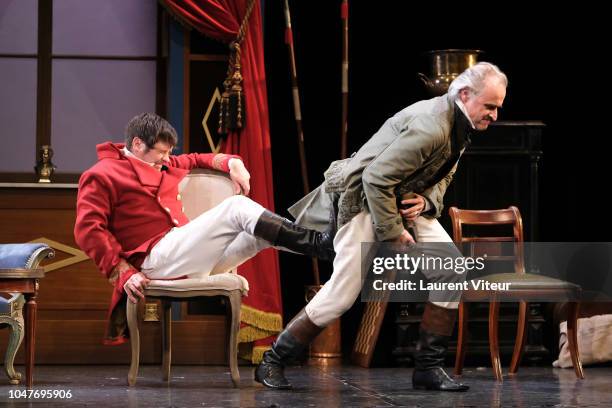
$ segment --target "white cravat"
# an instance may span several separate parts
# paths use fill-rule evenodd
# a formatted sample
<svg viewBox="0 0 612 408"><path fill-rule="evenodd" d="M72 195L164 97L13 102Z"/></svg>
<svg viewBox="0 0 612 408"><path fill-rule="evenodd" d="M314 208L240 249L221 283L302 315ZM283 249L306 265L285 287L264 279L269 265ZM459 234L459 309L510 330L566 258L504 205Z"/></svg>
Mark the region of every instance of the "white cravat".
<svg viewBox="0 0 612 408"><path fill-rule="evenodd" d="M154 165L155 167L155 163L150 163L143 160L139 158L130 151L126 148L128 147L124 147L122 150L125 156L134 158L153 167Z"/></svg>

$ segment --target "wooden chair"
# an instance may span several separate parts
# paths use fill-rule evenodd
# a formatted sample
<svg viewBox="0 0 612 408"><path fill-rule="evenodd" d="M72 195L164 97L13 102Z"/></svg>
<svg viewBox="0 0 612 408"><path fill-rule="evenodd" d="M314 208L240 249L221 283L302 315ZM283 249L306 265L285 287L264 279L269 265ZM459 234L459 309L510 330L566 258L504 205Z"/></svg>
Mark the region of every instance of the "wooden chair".
<svg viewBox="0 0 612 408"><path fill-rule="evenodd" d="M517 332L509 373L516 374L521 360L526 338L528 303L530 299L549 299L554 301L566 296L573 300L568 303L567 315L568 329L568 340L575 373L578 378L583 379L584 375L577 345L577 323L579 304L576 300L580 298L581 288L575 284L541 275L526 273L524 264L522 219L517 207L512 206L506 209L494 210L462 210L452 206L449 211L453 227L453 239L458 248L462 249L468 244L470 254L463 253L467 256L480 256L474 253L478 243L485 243L487 250L501 247L504 243L513 243L513 255L489 255L486 262L501 261L512 262L514 271L510 273L498 273L485 276L489 282L510 282L510 289L503 292L503 300L519 301ZM462 300L468 301L489 300L489 346L494 375L497 381L503 381L499 354L498 325L500 294L493 291L465 291ZM459 306L459 316L457 350L454 375L461 375L465 356L468 316L468 308L462 301ZM512 236L464 236L463 229L464 225L479 226L512 226Z"/></svg>
<svg viewBox="0 0 612 408"><path fill-rule="evenodd" d="M33 387L33 377L37 307L36 300L40 278L44 278L44 269L39 267L40 263L45 259L54 257L55 253L48 245L40 243L26 243L24 244L0 244L0 292L11 293L11 298L2 302L5 306L0 319L0 323L7 325L12 331L5 359L5 370L11 384L18 384L21 380L21 374L15 371L13 367L14 358L24 336L23 328L25 320L25 353L26 387ZM25 301L25 319L21 312Z"/></svg>
<svg viewBox="0 0 612 408"><path fill-rule="evenodd" d="M169 381L170 377L171 357L171 303L192 300L199 297L222 296L227 297L228 311L228 360L232 381L235 387L239 386L240 379L237 360L237 338L240 325L240 318L241 298L248 292L248 282L233 270L226 273L209 276L205 279L185 279L168 281L160 280L152 280L145 291L145 298L150 299L160 299L162 306L162 372L164 381ZM233 183L227 174L212 170L196 169L189 174L179 187L185 209L185 214L192 219L218 204L226 198L234 195ZM139 327L140 321L138 314L139 306L127 300L127 317L132 351L131 364L128 375L128 385L135 385L139 367L140 345Z"/></svg>

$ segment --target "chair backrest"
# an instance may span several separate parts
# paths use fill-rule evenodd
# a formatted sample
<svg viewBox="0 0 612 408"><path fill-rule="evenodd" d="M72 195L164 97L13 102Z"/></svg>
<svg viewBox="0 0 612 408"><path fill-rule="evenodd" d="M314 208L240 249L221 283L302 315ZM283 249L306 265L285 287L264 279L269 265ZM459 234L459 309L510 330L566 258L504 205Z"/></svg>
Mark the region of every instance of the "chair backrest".
<svg viewBox="0 0 612 408"><path fill-rule="evenodd" d="M179 191L182 197L184 211L187 217L192 220L204 212L214 207L227 198L235 195L233 183L227 173L214 170L204 169L194 169L183 179L179 185Z"/></svg>
<svg viewBox="0 0 612 408"><path fill-rule="evenodd" d="M451 218L453 227L453 240L458 247L462 249L466 247L466 243L469 244L470 256L480 256L483 251L487 251L487 261L514 261L514 269L516 273L525 273L524 260L522 219L518 207L512 206L506 209L488 210L465 210L454 207L449 208L449 214ZM483 235L473 236L464 236L464 225L481 226L493 226L512 225L512 235L494 236L487 236ZM514 242L513 255L502 255L502 247L505 242Z"/></svg>

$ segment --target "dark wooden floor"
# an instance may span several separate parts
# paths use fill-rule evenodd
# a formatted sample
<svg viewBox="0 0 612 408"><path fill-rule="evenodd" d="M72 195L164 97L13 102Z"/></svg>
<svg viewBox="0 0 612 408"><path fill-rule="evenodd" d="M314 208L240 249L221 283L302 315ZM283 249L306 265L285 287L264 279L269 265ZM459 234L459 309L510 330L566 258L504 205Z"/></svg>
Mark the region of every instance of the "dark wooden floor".
<svg viewBox="0 0 612 408"><path fill-rule="evenodd" d="M315 367L291 367L286 371L296 388L292 391L275 391L266 389L252 382L252 367L241 367L242 384L240 389L232 388L229 373L224 367L192 366L174 366L170 386L162 381L158 366L142 366L136 387L126 387L127 366L37 366L35 373L35 391L51 390L70 391L72 399L13 398L17 392L23 393L27 390L22 386L0 385L0 406L62 407L67 406L130 407L389 407L397 406L426 407L612 407L612 367L586 368L586 380L575 380L573 370L539 367L522 367L517 377L504 377L504 384L496 384L489 369L467 368L462 379L472 387L470 391L459 394L418 391L412 390L410 381L412 369L403 368L386 368L364 369L346 366L323 370Z"/></svg>

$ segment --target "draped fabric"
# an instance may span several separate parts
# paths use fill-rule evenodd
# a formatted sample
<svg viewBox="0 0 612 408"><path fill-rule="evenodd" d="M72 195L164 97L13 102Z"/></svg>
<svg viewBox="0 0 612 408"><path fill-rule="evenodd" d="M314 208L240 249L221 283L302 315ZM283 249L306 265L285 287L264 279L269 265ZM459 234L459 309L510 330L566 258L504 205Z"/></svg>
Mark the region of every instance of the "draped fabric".
<svg viewBox="0 0 612 408"><path fill-rule="evenodd" d="M223 146L223 152L240 155L251 174L251 198L270 210L274 210L270 137L269 132L268 109L264 64L261 10L259 0L255 0L247 31L241 46L242 53L241 58L246 117L246 124L240 132L230 133ZM282 309L278 257L276 250L265 250L239 268L237 272L249 280L250 287L249 296L243 299L243 307L241 313L242 326L239 335L239 342L253 342L252 353L249 357L254 362L259 362L264 351L268 348L273 338L282 328ZM206 36L229 44L237 35L248 5L248 0L160 0L170 14L189 27L194 28Z"/></svg>

